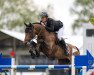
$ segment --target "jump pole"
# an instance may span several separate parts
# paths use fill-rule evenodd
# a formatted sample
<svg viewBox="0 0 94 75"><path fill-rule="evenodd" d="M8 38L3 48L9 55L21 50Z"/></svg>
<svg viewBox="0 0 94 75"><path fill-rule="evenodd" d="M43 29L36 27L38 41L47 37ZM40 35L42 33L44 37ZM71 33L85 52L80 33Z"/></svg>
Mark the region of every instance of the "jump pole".
<svg viewBox="0 0 94 75"><path fill-rule="evenodd" d="M60 69L71 68L71 65L12 65L14 66L10 65L0 65L0 68L7 69L12 69L10 68L17 69L32 69L30 70L35 69ZM82 69L83 67L84 66L75 66L76 69ZM93 66L91 67L90 68L90 69L94 69L94 66ZM84 68L85 68L86 67L84 67Z"/></svg>
<svg viewBox="0 0 94 75"><path fill-rule="evenodd" d="M72 50L72 58L71 69L71 75L75 75L75 66L74 62L75 62L74 58L75 58L73 54L74 52L74 47Z"/></svg>

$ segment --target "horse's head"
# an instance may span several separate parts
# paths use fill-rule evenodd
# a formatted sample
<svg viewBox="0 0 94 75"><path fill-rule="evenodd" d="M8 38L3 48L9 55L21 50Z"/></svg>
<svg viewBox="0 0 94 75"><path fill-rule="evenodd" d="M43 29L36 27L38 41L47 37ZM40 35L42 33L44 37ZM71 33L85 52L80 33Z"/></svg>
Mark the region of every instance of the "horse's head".
<svg viewBox="0 0 94 75"><path fill-rule="evenodd" d="M28 24L24 23L26 27L25 30L25 36L24 43L27 44L29 42L31 42L29 41L35 37L35 31L34 26L30 23Z"/></svg>

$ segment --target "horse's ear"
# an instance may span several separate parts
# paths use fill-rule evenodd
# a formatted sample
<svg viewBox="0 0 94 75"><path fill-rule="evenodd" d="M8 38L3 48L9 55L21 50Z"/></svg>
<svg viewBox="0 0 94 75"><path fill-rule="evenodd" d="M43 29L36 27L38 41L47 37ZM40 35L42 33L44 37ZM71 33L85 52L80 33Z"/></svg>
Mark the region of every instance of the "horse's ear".
<svg viewBox="0 0 94 75"><path fill-rule="evenodd" d="M33 29L33 24L29 22L29 24Z"/></svg>
<svg viewBox="0 0 94 75"><path fill-rule="evenodd" d="M24 21L24 25L27 27L28 26Z"/></svg>
<svg viewBox="0 0 94 75"><path fill-rule="evenodd" d="M29 22L29 23L31 26L33 25Z"/></svg>

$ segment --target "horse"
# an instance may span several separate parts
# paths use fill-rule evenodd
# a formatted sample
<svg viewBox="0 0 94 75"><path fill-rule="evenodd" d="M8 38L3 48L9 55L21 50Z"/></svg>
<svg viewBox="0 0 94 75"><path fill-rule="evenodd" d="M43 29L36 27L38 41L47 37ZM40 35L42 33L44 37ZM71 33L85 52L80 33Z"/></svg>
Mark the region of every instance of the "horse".
<svg viewBox="0 0 94 75"><path fill-rule="evenodd" d="M75 46L71 44L68 44L67 42L67 47L69 54L67 57L64 53L64 49L61 48L58 43L56 35L54 32L49 32L45 29L44 25L43 27L40 23L34 23L30 24L32 23L27 24L25 23L26 26L25 33L24 43L26 44L32 40L37 34L37 49L38 51L43 53L44 54L49 58L53 58L58 60L58 64L71 64L72 60L72 55L79 55L80 54L79 49Z"/></svg>

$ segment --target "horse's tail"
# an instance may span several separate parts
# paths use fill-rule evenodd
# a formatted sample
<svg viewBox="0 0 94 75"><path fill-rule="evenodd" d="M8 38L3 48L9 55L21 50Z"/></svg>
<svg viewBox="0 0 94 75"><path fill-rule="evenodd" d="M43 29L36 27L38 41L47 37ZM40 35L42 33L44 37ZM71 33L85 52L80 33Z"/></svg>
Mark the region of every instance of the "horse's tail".
<svg viewBox="0 0 94 75"><path fill-rule="evenodd" d="M78 47L76 46L75 46L79 53L80 53L80 51Z"/></svg>

